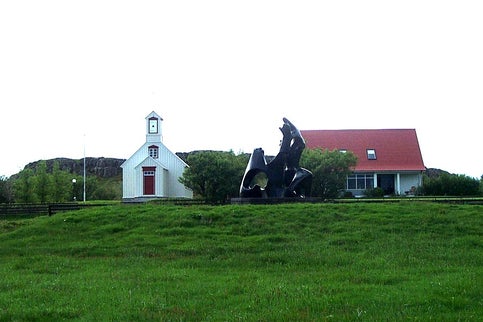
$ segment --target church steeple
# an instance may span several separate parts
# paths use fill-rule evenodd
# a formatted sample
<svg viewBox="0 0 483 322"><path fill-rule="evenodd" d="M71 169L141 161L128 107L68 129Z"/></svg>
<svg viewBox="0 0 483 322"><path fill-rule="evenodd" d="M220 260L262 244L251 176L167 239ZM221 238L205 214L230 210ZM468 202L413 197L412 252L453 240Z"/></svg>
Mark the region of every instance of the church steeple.
<svg viewBox="0 0 483 322"><path fill-rule="evenodd" d="M146 118L146 141L149 142L162 142L162 124L161 124L163 120L156 112L152 111Z"/></svg>

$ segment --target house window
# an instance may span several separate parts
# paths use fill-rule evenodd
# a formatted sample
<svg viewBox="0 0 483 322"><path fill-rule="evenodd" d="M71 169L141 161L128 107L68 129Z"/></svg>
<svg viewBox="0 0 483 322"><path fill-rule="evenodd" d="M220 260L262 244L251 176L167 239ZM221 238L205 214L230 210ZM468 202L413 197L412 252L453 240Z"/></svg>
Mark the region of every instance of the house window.
<svg viewBox="0 0 483 322"><path fill-rule="evenodd" d="M364 190L374 188L374 178L373 174L352 174L347 177L347 190Z"/></svg>
<svg viewBox="0 0 483 322"><path fill-rule="evenodd" d="M149 156L155 159L157 159L159 155L159 150L158 146L153 145L148 147Z"/></svg>
<svg viewBox="0 0 483 322"><path fill-rule="evenodd" d="M378 159L376 157L376 153L375 149L368 149L366 150L367 152L367 156L368 160L374 160Z"/></svg>

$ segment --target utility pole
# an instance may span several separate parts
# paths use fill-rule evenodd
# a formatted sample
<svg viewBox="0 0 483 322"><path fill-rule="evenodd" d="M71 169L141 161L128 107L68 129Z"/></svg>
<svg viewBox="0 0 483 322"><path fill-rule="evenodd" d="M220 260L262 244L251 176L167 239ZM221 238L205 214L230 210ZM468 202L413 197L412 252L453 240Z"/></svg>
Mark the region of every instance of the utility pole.
<svg viewBox="0 0 483 322"><path fill-rule="evenodd" d="M86 146L85 139L85 133L84 136L84 147L83 155L84 153L83 172L83 201L85 204L86 200L86 161L85 144Z"/></svg>

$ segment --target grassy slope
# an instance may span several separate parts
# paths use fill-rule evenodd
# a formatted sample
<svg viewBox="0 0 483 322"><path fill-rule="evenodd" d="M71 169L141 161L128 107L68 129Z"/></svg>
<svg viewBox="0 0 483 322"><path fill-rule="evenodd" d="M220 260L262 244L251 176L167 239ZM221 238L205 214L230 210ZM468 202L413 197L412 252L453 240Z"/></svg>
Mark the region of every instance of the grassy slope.
<svg viewBox="0 0 483 322"><path fill-rule="evenodd" d="M396 204L311 204L263 206L184 207L145 205L112 206L17 221L0 221L0 320L70 319L87 320L365 320L476 320L483 315L482 206L454 205L403 202Z"/></svg>

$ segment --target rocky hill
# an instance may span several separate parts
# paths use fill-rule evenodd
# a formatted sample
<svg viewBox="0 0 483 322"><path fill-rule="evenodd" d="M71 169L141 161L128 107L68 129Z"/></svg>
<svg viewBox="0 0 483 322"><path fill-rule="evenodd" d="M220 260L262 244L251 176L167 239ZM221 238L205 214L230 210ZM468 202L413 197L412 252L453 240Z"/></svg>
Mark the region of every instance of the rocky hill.
<svg viewBox="0 0 483 322"><path fill-rule="evenodd" d="M86 157L86 174L93 175L103 178L109 178L119 176L122 174L121 164L126 160L124 159L109 158L99 157ZM79 175L83 175L83 165L84 159L55 158L55 159L46 160L47 172L52 172L53 166L55 162L58 162L61 170ZM26 164L25 169L29 168L34 170L41 160Z"/></svg>
<svg viewBox="0 0 483 322"><path fill-rule="evenodd" d="M427 168L425 172L426 175L430 178L436 178L444 174L450 174L450 173L444 170L439 169L435 168Z"/></svg>

